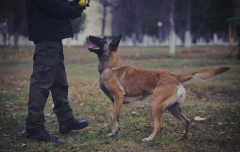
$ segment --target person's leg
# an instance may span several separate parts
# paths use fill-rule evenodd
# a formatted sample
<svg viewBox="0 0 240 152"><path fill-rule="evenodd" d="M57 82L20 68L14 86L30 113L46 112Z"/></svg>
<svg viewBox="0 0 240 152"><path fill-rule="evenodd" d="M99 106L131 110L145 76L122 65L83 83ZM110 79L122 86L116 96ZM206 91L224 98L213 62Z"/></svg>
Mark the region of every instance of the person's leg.
<svg viewBox="0 0 240 152"><path fill-rule="evenodd" d="M53 85L50 90L51 90L52 95L54 104L53 112L56 113L57 117L57 118L59 122L64 121L71 120L69 119L73 118L73 113L71 108L69 104L68 97L68 85L67 78L65 70L64 61L64 56L63 52L62 43L59 43L59 53L58 58L56 75L54 81Z"/></svg>
<svg viewBox="0 0 240 152"><path fill-rule="evenodd" d="M56 113L58 121L59 121L59 132L62 133L66 133L71 131L72 130L77 130L82 129L88 126L88 122L85 120L80 121L76 120L73 116L73 112L69 104L68 97L68 85L67 78L65 70L64 61L64 56L63 52L62 43L60 43L59 47L59 52L57 64L57 68L56 75L54 79L54 82L51 88L50 88L52 95L54 103L54 105L53 112ZM49 43L52 45L55 45L53 44Z"/></svg>
<svg viewBox="0 0 240 152"><path fill-rule="evenodd" d="M43 41L39 42L36 42L35 52L34 53L34 57L33 72L30 79L29 101L28 104L28 112L29 114L26 121L26 131L29 132L34 132L36 131L45 129L44 124L45 122L44 115L43 111L49 94L49 90L52 86L54 82L54 79L56 75L58 58L59 52L59 48L57 45L61 43L58 41L52 42L56 45L51 45L52 44L48 41Z"/></svg>

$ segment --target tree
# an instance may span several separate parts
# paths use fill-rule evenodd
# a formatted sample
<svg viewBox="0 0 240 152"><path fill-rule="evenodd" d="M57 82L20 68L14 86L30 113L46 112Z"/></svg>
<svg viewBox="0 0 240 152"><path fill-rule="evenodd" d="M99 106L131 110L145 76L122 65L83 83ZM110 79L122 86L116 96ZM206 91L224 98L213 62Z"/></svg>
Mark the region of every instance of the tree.
<svg viewBox="0 0 240 152"><path fill-rule="evenodd" d="M170 16L170 20L169 18L170 22L170 27L171 25L170 30L170 54L174 54L175 52L175 31L174 27L175 29L174 20L174 0L171 1L171 5L170 12L171 10Z"/></svg>
<svg viewBox="0 0 240 152"><path fill-rule="evenodd" d="M5 18L7 19L8 23L8 29L9 35L14 35L14 48L18 48L18 41L19 35L27 35L27 29L26 10L26 1L24 0L2 0L1 5L1 13L3 13L3 15L1 18L0 16L0 20L2 20Z"/></svg>
<svg viewBox="0 0 240 152"><path fill-rule="evenodd" d="M105 28L106 16L106 9L109 5L110 7L111 1L112 0L100 0L101 3L103 7L103 13L102 26L102 38L104 35Z"/></svg>
<svg viewBox="0 0 240 152"><path fill-rule="evenodd" d="M234 5L233 0L212 0L205 0L205 3L210 7L207 7L206 12L204 16L204 24L206 27L208 29L213 32L218 32L223 30L227 28L228 26L228 22L227 24L226 19L234 16L235 15L234 10Z"/></svg>
<svg viewBox="0 0 240 152"><path fill-rule="evenodd" d="M161 37L164 39L168 38L171 32L170 31L174 29L175 33L185 42L186 47L190 47L192 43L196 42L198 38L203 38L210 42L213 34L217 29L219 34L220 32L223 38L227 37L227 24L225 18L229 16L234 16L234 11L239 12L239 7L236 6L236 3L239 3L238 0L228 0L230 1L222 0L217 1L215 0L187 0L175 1L174 5L174 9L173 22L169 22L170 10L173 1L165 0L153 0L149 1L139 0L112 0L113 3L112 8L112 32L114 36L122 32L123 36L131 36L136 45L136 41L141 42L142 36L145 34L152 36L157 36L158 31L157 22L163 22Z"/></svg>
<svg viewBox="0 0 240 152"><path fill-rule="evenodd" d="M151 2L143 0L116 0L112 6L113 18L113 27L117 29L118 32L124 33L124 35L126 35L131 36L133 41L134 45L136 45L137 41L141 41L144 32L148 32L148 30L150 26L153 22L154 21L156 25L155 24L156 30L158 30L157 25L158 20L157 22L156 12L160 9L161 9L159 3L162 1L156 0L152 0Z"/></svg>
<svg viewBox="0 0 240 152"><path fill-rule="evenodd" d="M187 47L191 47L191 0L188 0L188 8L187 12L186 27L185 33L184 46Z"/></svg>

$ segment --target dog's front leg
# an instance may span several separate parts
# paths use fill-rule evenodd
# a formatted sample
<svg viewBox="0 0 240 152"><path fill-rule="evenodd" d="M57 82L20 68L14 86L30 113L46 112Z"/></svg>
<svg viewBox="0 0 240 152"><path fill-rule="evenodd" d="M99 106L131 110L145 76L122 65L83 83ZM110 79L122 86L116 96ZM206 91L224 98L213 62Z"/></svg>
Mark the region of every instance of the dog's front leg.
<svg viewBox="0 0 240 152"><path fill-rule="evenodd" d="M113 125L112 127L112 131L109 135L108 133L108 137L112 137L116 136L120 129L119 126L119 117L120 111L123 101L123 96L119 95L117 96L115 96L114 99L113 107L112 118Z"/></svg>

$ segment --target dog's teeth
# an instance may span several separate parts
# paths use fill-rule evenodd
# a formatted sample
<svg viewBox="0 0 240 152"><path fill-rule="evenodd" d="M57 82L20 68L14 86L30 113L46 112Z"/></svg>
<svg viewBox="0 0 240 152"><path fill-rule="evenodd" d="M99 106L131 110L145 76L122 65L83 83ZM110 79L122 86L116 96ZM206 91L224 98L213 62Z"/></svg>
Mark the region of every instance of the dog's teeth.
<svg viewBox="0 0 240 152"><path fill-rule="evenodd" d="M91 49L96 49L96 50L100 48L94 45L93 45L88 47Z"/></svg>

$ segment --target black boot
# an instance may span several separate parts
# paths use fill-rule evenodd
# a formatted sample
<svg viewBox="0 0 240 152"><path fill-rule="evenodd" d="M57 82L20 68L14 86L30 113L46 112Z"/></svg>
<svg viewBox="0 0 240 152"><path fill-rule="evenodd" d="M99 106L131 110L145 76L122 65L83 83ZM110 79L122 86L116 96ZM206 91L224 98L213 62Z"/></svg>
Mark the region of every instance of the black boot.
<svg viewBox="0 0 240 152"><path fill-rule="evenodd" d="M59 138L58 137L48 133L45 129L41 130L40 130L33 132L26 131L26 138L29 139L35 139L39 141L57 141Z"/></svg>
<svg viewBox="0 0 240 152"><path fill-rule="evenodd" d="M59 132L63 134L70 132L72 131L70 130L79 130L84 128L88 126L88 122L85 120L83 120L79 121L74 118L71 119L67 121L61 122L59 122Z"/></svg>

